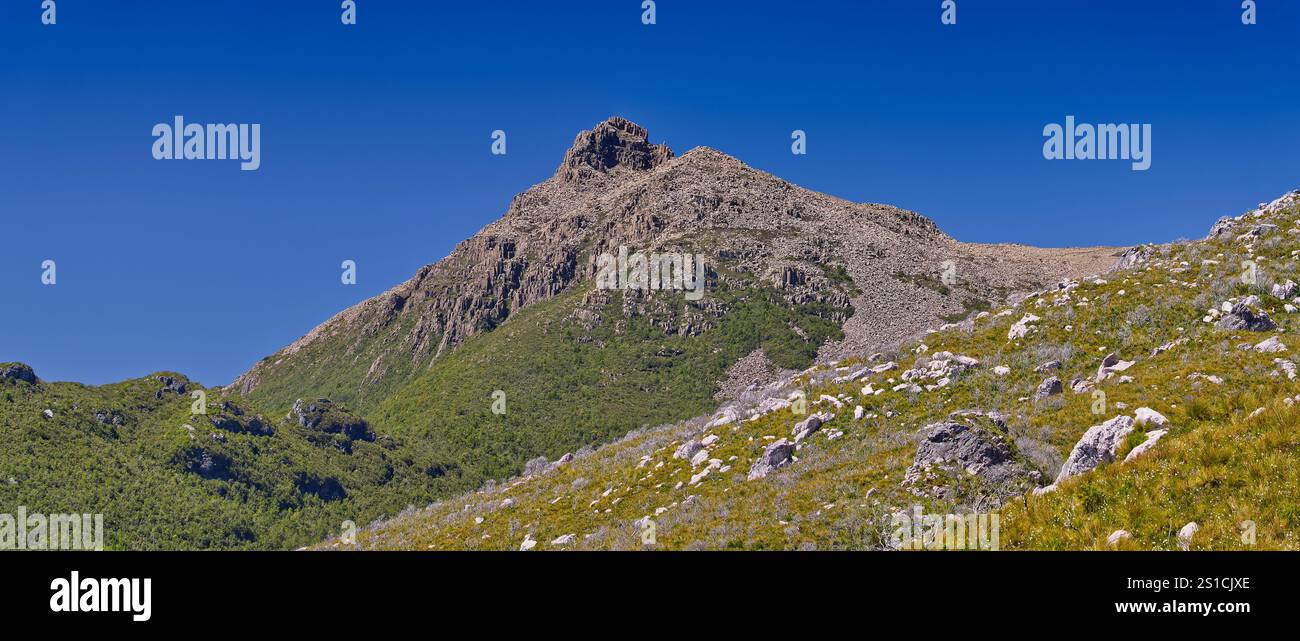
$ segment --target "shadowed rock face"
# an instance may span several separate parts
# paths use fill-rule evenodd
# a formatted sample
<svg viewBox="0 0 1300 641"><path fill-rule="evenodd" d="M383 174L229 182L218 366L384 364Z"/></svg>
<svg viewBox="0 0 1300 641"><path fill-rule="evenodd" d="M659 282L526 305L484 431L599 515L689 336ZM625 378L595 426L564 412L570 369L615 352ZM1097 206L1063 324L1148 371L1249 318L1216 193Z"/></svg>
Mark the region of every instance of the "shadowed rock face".
<svg viewBox="0 0 1300 641"><path fill-rule="evenodd" d="M8 380L21 381L33 384L39 383L39 380L30 366L22 363L7 363L0 366L0 380Z"/></svg>
<svg viewBox="0 0 1300 641"><path fill-rule="evenodd" d="M665 144L653 145L648 142L648 135L645 129L622 118L615 117L601 123L591 131L585 131L578 134L570 150L566 153L559 173L565 181L580 181L591 177L598 173L605 174L617 168L632 170L649 170L662 164L673 157L673 153Z"/></svg>
<svg viewBox="0 0 1300 641"><path fill-rule="evenodd" d="M926 216L889 206L854 203L792 185L711 148L696 148L677 158L665 145L651 143L645 129L622 118L612 118L577 136L554 176L513 198L504 216L457 246L443 261L421 268L410 280L342 312L251 368L230 386L237 391L286 404L296 397L328 395L364 410L419 374L433 361L473 335L492 330L524 308L578 287L591 290L573 313L588 322L614 321L594 313L611 295L594 287L598 256L625 247L634 252L676 252L704 254L710 287L719 285L719 266L724 266L728 287L773 287L789 305L823 305L830 320L843 326L845 340L823 347L827 358L904 338L943 322L939 317L966 311L962 303L977 299L999 302L1007 293L1110 269L1119 257L1113 249L1042 250L1020 246L965 244L944 235ZM728 311L706 297L695 316L664 331L690 335L708 328L710 320ZM933 285L948 260L956 267L957 283L947 294ZM623 316L643 315L654 297L626 296ZM334 391L314 387L322 372L333 373Z"/></svg>

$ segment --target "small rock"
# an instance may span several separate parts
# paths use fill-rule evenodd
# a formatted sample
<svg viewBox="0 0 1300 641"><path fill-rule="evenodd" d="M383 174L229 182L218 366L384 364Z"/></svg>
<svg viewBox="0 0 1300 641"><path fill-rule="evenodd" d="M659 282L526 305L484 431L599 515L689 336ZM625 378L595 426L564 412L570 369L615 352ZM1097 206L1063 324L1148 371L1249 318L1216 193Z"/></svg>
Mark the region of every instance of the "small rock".
<svg viewBox="0 0 1300 641"><path fill-rule="evenodd" d="M1297 367L1294 362L1285 359L1275 358L1273 362L1279 366L1281 372L1290 380L1295 380L1297 377Z"/></svg>
<svg viewBox="0 0 1300 641"><path fill-rule="evenodd" d="M1120 529L1114 532L1107 537L1107 542L1109 546L1114 547L1123 541L1130 540L1132 537L1128 531Z"/></svg>
<svg viewBox="0 0 1300 641"><path fill-rule="evenodd" d="M830 420L831 416L820 412L809 416L802 421L796 424L792 430L792 434L796 443L800 442L816 431L826 422Z"/></svg>
<svg viewBox="0 0 1300 641"><path fill-rule="evenodd" d="M1165 416L1147 407L1140 407L1135 412L1134 417L1136 425L1144 425L1149 423L1153 425L1161 427L1166 425L1168 421Z"/></svg>
<svg viewBox="0 0 1300 641"><path fill-rule="evenodd" d="M1120 358L1117 352L1112 352L1105 357L1098 369L1096 376L1096 381L1100 382L1105 380L1116 373L1124 371L1131 367L1135 363L1132 361L1125 361Z"/></svg>
<svg viewBox="0 0 1300 641"><path fill-rule="evenodd" d="M699 465L708 460L709 455L709 451L705 449L699 449L691 459L690 464L694 467Z"/></svg>
<svg viewBox="0 0 1300 641"><path fill-rule="evenodd" d="M1044 363L1035 368L1035 373L1045 373L1051 371L1059 370L1062 366L1062 363L1058 360L1052 360Z"/></svg>
<svg viewBox="0 0 1300 641"><path fill-rule="evenodd" d="M1180 529L1177 536L1179 547L1185 551L1190 549L1193 538L1201 527L1193 520Z"/></svg>

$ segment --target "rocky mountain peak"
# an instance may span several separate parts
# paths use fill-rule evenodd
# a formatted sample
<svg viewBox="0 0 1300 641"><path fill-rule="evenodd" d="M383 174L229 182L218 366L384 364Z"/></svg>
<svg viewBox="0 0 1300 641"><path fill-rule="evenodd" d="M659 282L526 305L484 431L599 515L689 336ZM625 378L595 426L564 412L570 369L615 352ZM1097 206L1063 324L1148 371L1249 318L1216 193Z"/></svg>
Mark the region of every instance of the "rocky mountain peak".
<svg viewBox="0 0 1300 641"><path fill-rule="evenodd" d="M1011 289L1099 271L1115 262L1114 249L1085 250L1065 257L1055 250L968 245L952 240L923 215L888 206L856 203L796 186L713 148L697 147L676 158L665 144L651 144L646 129L617 116L578 134L555 175L513 198L504 217L458 245L451 254L390 291L345 310L290 345L258 363L231 385L234 390L285 404L302 395L328 396L362 409L384 399L471 336L492 330L533 304L556 297L583 282L595 292L575 303L574 318L595 319L612 299L593 285L600 253L668 250L703 254L712 270L724 265L731 272L729 288L768 288L792 307L821 304L835 309L825 319L844 329L844 340L822 350L826 356L903 339L916 331L918 323L964 312L963 301L999 300ZM966 285L959 296L934 279L947 260L960 272ZM627 296L620 321L647 315L649 297ZM690 313L720 316L726 311L713 300ZM699 331L699 322L672 325L668 331ZM317 372L333 372L324 384Z"/></svg>
<svg viewBox="0 0 1300 641"><path fill-rule="evenodd" d="M590 130L580 132L565 155L563 162L557 173L564 182L580 182L597 175L613 173L617 169L628 169L641 171L652 169L673 158L673 152L664 144L653 145L649 142L647 130L621 117L611 117Z"/></svg>

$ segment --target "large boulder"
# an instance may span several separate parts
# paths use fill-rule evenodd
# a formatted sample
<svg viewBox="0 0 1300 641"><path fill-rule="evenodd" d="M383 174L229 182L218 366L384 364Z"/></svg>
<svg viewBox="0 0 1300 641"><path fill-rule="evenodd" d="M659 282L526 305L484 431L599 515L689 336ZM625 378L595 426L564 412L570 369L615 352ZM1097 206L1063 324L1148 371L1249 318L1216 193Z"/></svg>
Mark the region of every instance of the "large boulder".
<svg viewBox="0 0 1300 641"><path fill-rule="evenodd" d="M1087 472L1102 464L1114 461L1116 453L1129 433L1133 431L1135 422L1131 417L1120 415L1099 425L1089 428L1075 445L1059 473L1056 482L1058 484L1067 479Z"/></svg>
<svg viewBox="0 0 1300 641"><path fill-rule="evenodd" d="M234 417L222 414L208 417L213 426L219 429L234 433L244 433L259 436L271 436L275 431L259 417Z"/></svg>
<svg viewBox="0 0 1300 641"><path fill-rule="evenodd" d="M1230 238L1233 230L1242 217L1221 217L1212 227L1206 238L1208 240Z"/></svg>
<svg viewBox="0 0 1300 641"><path fill-rule="evenodd" d="M752 465L746 480L753 480L764 477L774 470L790 463L795 449L794 443L782 438L768 445L757 461Z"/></svg>
<svg viewBox="0 0 1300 641"><path fill-rule="evenodd" d="M1005 435L1001 433L997 423L969 420L977 415L969 415L960 420L950 420L931 424L922 428L923 438L904 477L904 485L915 485L936 479L935 471L965 476L974 475L990 483L996 495L1011 495L1023 490L1020 481L1028 477L1030 469L1017 459ZM937 484L941 489L948 485L939 478ZM983 422L987 427L976 425Z"/></svg>
<svg viewBox="0 0 1300 641"><path fill-rule="evenodd" d="M1155 249L1154 245L1141 245L1125 250L1113 269L1120 270L1130 268L1147 262L1154 253Z"/></svg>

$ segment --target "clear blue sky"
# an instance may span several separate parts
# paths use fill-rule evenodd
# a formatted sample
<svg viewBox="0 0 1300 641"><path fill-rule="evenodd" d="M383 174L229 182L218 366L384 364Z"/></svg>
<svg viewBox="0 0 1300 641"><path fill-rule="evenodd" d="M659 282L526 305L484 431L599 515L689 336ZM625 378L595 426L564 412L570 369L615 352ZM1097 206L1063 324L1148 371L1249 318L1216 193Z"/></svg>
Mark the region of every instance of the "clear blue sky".
<svg viewBox="0 0 1300 641"><path fill-rule="evenodd" d="M1259 25L1242 26L1238 0L958 0L958 25L941 26L938 0L766 1L659 0L657 26L642 26L640 0L434 2L359 0L359 25L340 25L340 0L58 1L58 25L41 26L39 0L3 0L0 16L0 358L28 362L43 378L100 384L168 368L220 385L339 310L404 280L502 213L512 195L551 175L575 133L615 113L632 119L678 151L709 145L799 184L853 200L890 203L924 213L958 239L1051 245L1124 244L1202 236L1213 221L1299 186L1300 1L1259 0ZM1086 122L1150 122L1155 137L1152 169L1134 173L1125 162L1045 161L1041 128L1068 115ZM243 173L235 162L153 161L151 128L179 114L191 122L262 123L262 169ZM359 285L340 285L338 264L346 258L359 263ZM790 131L808 131L809 155L790 155ZM490 156L490 131L507 131L509 155ZM57 261L58 285L40 285L40 264Z"/></svg>

